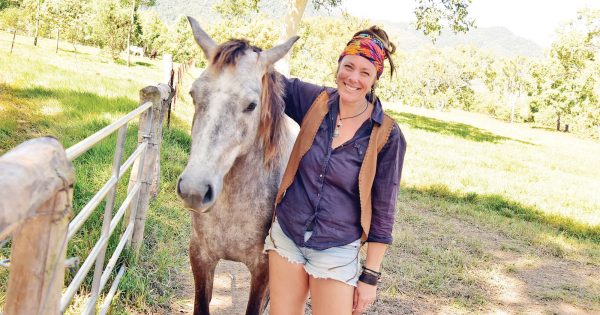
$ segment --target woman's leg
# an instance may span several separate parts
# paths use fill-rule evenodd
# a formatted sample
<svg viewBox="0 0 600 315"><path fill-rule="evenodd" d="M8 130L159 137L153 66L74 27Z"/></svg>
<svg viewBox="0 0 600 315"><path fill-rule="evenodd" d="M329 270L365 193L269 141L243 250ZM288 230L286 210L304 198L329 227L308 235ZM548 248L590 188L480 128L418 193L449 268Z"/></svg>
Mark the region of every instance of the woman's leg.
<svg viewBox="0 0 600 315"><path fill-rule="evenodd" d="M311 276L309 278L309 283L311 299L312 313L314 315L349 315L352 313L354 286L345 283L340 281L331 279L315 278Z"/></svg>
<svg viewBox="0 0 600 315"><path fill-rule="evenodd" d="M292 263L278 254L275 250L268 250L269 260L269 288L270 300L269 313L272 315L290 315L295 314L299 315L303 314L308 293L308 275L304 269L304 265L297 263Z"/></svg>

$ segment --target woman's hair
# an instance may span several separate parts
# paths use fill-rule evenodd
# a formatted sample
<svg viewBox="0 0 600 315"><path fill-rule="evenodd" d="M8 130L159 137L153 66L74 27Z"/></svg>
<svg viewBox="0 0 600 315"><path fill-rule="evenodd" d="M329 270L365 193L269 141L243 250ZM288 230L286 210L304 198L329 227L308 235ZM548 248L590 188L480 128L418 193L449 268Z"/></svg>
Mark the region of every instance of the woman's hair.
<svg viewBox="0 0 600 315"><path fill-rule="evenodd" d="M388 36L386 32L382 29L375 25L374 25L366 29L360 30L353 35L353 37L362 34L368 34L376 37L383 43L386 56L390 65L390 74L393 75L395 68L391 55L395 53L397 47L390 41Z"/></svg>

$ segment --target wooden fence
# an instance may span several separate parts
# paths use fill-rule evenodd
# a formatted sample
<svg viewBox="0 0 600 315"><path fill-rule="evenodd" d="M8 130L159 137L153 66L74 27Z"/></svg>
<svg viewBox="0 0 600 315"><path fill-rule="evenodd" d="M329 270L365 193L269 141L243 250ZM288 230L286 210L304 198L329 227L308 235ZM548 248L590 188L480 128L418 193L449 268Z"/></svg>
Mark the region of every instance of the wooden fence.
<svg viewBox="0 0 600 315"><path fill-rule="evenodd" d="M57 314L64 313L90 270L95 264L91 293L86 303L84 314L95 314L100 295L107 283L124 248L130 245L136 257L142 244L146 214L151 196L156 194L159 184L159 160L163 121L173 95L173 89L164 83L157 86L148 86L140 91L140 106L120 119L77 144L65 150L56 139L48 137L34 139L25 142L0 157L0 243L12 235L10 270L4 314ZM117 132L117 141L112 168L112 176L71 221L73 186L75 179L72 161L115 132ZM102 234L62 295L67 245L96 208L105 199ZM128 123L139 115L138 148L121 164ZM117 187L120 177L132 167L127 196L113 217L113 212ZM100 314L106 314L126 267L121 265L99 310ZM104 268L108 241L122 219L125 227L117 246Z"/></svg>
<svg viewBox="0 0 600 315"><path fill-rule="evenodd" d="M172 68L173 63L168 60L166 61L167 65L171 65L171 67L168 75L169 77L168 81L170 86L174 89L174 95L171 103L169 107L168 115L167 120L167 128L170 128L170 122L171 110L175 110L175 108L178 98L178 94L181 88L184 74L187 73L188 69L191 68L195 61L192 59L177 66L176 70Z"/></svg>

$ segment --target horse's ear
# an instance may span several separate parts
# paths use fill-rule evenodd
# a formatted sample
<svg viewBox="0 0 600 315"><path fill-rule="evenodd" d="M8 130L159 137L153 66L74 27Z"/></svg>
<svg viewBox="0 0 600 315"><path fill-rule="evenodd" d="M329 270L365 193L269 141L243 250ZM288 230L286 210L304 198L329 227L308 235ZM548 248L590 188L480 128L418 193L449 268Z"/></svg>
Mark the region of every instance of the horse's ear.
<svg viewBox="0 0 600 315"><path fill-rule="evenodd" d="M197 21L193 17L187 16L188 20L191 26L194 37L196 41L203 51L207 59L211 61L215 51L217 45L207 33L202 29Z"/></svg>
<svg viewBox="0 0 600 315"><path fill-rule="evenodd" d="M299 38L298 36L293 36L285 42L268 50L261 53L260 55L261 61L265 66L269 66L273 64L284 56L290 50L293 45Z"/></svg>

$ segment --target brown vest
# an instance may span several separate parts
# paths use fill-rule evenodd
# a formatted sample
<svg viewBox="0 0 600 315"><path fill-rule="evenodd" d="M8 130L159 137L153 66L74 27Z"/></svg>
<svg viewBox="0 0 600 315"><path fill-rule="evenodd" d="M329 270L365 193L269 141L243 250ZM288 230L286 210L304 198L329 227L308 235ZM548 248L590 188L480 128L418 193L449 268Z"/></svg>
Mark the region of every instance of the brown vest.
<svg viewBox="0 0 600 315"><path fill-rule="evenodd" d="M373 125L367 149L359 173L359 194L361 210L361 224L363 231L361 238L362 242L365 242L369 233L372 213L371 194L371 190L376 171L378 154L387 141L394 125L394 120L385 113L382 125ZM319 127L323 120L329 109L328 104L329 96L326 91L323 91L312 104L304 118L292 151L275 200L275 208L281 201L286 191L292 184L300 162L303 156L311 147ZM275 218L275 210L273 213L273 222Z"/></svg>

